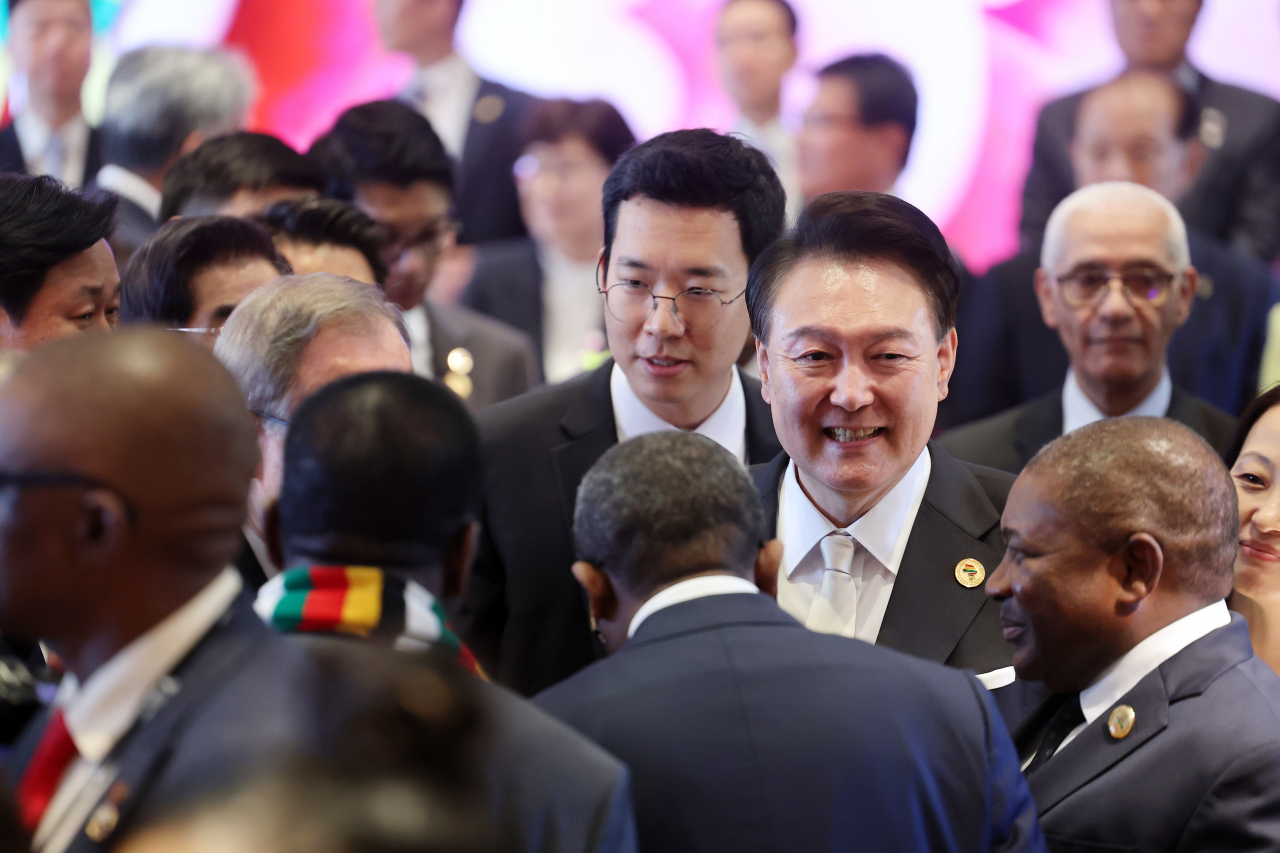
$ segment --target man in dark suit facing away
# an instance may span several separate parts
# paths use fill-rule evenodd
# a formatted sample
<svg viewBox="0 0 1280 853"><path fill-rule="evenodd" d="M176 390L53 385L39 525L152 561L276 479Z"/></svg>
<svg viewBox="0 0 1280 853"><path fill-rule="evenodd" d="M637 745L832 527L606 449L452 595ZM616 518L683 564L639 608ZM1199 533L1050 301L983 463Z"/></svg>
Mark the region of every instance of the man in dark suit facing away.
<svg viewBox="0 0 1280 853"><path fill-rule="evenodd" d="M764 518L752 480L731 455L705 437L676 433L646 435L610 450L583 479L575 512L574 535L581 560L573 565L611 655L540 695L536 702L630 763L641 849L717 851L942 851L1039 850L1043 844L1012 745L989 695L972 676L846 638L807 631L755 585L770 592L781 554L780 542L761 543Z"/></svg>
<svg viewBox="0 0 1280 853"><path fill-rule="evenodd" d="M525 235L512 169L519 154L518 132L528 110L537 102L533 96L479 76L455 49L454 37L464 0L377 0L374 14L386 49L411 55L417 67L413 79L400 97L428 118L437 130L455 167L455 210L462 225L459 241L471 245Z"/></svg>
<svg viewBox="0 0 1280 853"><path fill-rule="evenodd" d="M1170 0L1158 3L1110 0L1116 39L1130 69L1170 75L1199 101L1201 109L1196 125L1209 154L1191 189L1178 203L1188 225L1249 254L1270 262L1280 251L1280 171L1274 166L1280 155L1280 104L1267 96L1210 79L1187 60L1186 48L1203 0ZM1087 93L1077 93L1049 103L1038 117L1032 162L1024 187L1021 226L1022 250L1035 252L1038 247L1051 211L1078 183L1069 155L1080 99Z"/></svg>
<svg viewBox="0 0 1280 853"><path fill-rule="evenodd" d="M272 635L258 620L230 562L235 555L251 477L258 459L252 419L233 380L208 352L171 331L133 330L109 335L87 335L49 343L20 364L0 392L0 462L8 507L0 536L0 629L9 637L45 641L65 664L67 672L48 711L38 717L7 758L5 772L37 851L109 851L127 829L174 804L286 754L322 750L335 696L316 695L319 673L307 652Z"/></svg>
<svg viewBox="0 0 1280 853"><path fill-rule="evenodd" d="M1005 558L987 582L987 593L998 603L1019 679L1045 689L1043 703L1028 715L1010 722L1050 851L1276 850L1280 843L1280 678L1254 654L1244 619L1230 614L1223 599L1231 590L1239 527L1235 488L1216 452L1188 428L1164 418L1118 418L1095 423L1055 440L1030 462L1011 491L1002 522L1009 545Z"/></svg>
<svg viewBox="0 0 1280 853"><path fill-rule="evenodd" d="M752 267L747 293L763 388L784 453L752 470L766 510L769 533L784 544L783 569L777 581L780 607L813 630L861 639L941 663L974 670L992 690L1012 680L1007 645L1002 641L996 609L981 595L980 582L1005 548L997 524L1012 478L1006 474L962 463L930 441L939 400L945 398L956 357L955 314L960 272L938 228L917 208L888 194L855 191L826 194L809 205L788 237L774 243Z"/></svg>
<svg viewBox="0 0 1280 853"><path fill-rule="evenodd" d="M485 473L485 510L481 551L472 575L466 636L476 653L501 682L525 694L536 693L587 665L603 652L593 637L585 601L569 570L574 558L571 528L578 484L591 465L614 444L649 432L678 429L701 432L719 442L745 464L770 460L779 451L768 409L755 382L734 366L750 332L744 297L749 265L782 230L786 194L764 155L737 139L701 129L665 133L632 149L617 162L604 187L605 236L601 283L611 361L589 374L490 408L479 417Z"/></svg>
<svg viewBox="0 0 1280 853"><path fill-rule="evenodd" d="M1103 418L1136 415L1174 418L1194 429L1222 453L1234 432L1234 418L1174 386L1166 361L1171 336L1188 318L1197 287L1197 270L1191 265L1186 231L1177 209L1158 192L1131 182L1103 182L1076 191L1058 206L1050 220L1035 286L1044 324L1056 330L1072 362L1062 386L1028 404L946 433L939 442L959 458L1016 474L1043 446L1056 437Z"/></svg>

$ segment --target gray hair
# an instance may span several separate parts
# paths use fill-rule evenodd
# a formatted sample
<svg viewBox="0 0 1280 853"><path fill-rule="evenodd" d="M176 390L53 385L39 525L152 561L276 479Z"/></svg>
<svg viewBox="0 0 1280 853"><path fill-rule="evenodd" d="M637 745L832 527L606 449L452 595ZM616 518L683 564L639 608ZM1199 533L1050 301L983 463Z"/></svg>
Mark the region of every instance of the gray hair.
<svg viewBox="0 0 1280 853"><path fill-rule="evenodd" d="M251 293L228 317L213 352L236 379L251 411L286 420L294 402L290 397L298 366L307 345L325 328L344 323L361 332L370 329L379 318L390 320L408 345L408 333L400 310L387 302L377 287L344 276L322 272L305 275L283 276Z"/></svg>
<svg viewBox="0 0 1280 853"><path fill-rule="evenodd" d="M202 131L208 138L242 128L248 111L257 96L257 83L251 66L242 55L214 49L202 50L172 46L138 48L121 56L108 84L102 125L104 160L132 170L147 172L158 170L179 153L184 142L193 132Z"/></svg>
<svg viewBox="0 0 1280 853"><path fill-rule="evenodd" d="M696 434L670 431L640 436L610 449L589 471L578 489L573 529L578 558L597 567L634 594L645 594L689 576L715 569L749 573L761 543L764 520L758 494L747 472L731 454L709 439Z"/></svg>
<svg viewBox="0 0 1280 853"><path fill-rule="evenodd" d="M1169 253L1179 274L1191 264L1186 226L1177 208L1161 194L1143 185L1122 181L1108 181L1089 185L1076 190L1059 203L1051 213L1046 226L1041 252L1040 265L1045 270L1052 270L1061 257L1066 245L1066 226L1073 215L1084 210L1106 210L1125 205L1144 204L1164 212L1167 222L1166 240Z"/></svg>

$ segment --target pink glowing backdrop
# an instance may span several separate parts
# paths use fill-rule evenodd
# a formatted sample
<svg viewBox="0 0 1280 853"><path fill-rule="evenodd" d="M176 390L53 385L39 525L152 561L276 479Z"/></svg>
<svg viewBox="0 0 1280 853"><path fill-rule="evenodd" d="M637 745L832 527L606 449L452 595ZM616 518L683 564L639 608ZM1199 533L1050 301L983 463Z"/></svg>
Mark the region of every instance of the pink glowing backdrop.
<svg viewBox="0 0 1280 853"><path fill-rule="evenodd" d="M980 270L1008 255L1015 247L1020 194L1038 107L1051 97L1101 79L1118 70L1121 58L1111 36L1105 0L793 0L801 18L801 61L788 84L785 109L794 118L812 90L812 70L850 51L884 50L910 65L921 93L921 117L911 161L900 185L901 193L933 216L972 267ZM715 79L711 29L721 0L467 0L460 32L460 47L482 73L541 95L604 96L618 103L641 136L683 126L725 126L731 110ZM370 15L371 0L125 0L105 44L110 53L157 40L205 44L223 41L244 48L258 67L265 92L254 123L304 147L347 105L396 92L411 73L407 60L381 51ZM1207 0L1190 49L1193 60L1211 75L1280 96L1280 0Z"/></svg>

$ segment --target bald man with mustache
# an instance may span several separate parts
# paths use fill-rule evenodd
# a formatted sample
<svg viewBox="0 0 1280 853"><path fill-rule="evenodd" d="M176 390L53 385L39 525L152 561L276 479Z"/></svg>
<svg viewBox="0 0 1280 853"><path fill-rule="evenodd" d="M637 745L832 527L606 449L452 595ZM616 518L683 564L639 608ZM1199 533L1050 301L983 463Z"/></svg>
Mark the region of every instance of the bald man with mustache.
<svg viewBox="0 0 1280 853"><path fill-rule="evenodd" d="M49 709L32 723L10 755L5 770L36 851L108 850L121 832L169 804L279 756L320 743L318 730L326 720L313 699L319 673L309 654L274 635L256 618L233 567L251 478L258 460L255 426L233 379L210 353L170 332L142 330L55 340L24 361L0 387L0 633L23 641L43 640L65 664L66 674Z"/></svg>

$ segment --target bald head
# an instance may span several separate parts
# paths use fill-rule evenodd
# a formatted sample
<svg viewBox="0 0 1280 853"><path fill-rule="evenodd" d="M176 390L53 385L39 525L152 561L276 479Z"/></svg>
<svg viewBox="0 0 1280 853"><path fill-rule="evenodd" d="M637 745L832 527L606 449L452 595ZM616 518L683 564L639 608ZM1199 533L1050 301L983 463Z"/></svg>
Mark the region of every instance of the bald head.
<svg viewBox="0 0 1280 853"><path fill-rule="evenodd" d="M1166 573L1162 582L1210 603L1224 597L1231 589L1239 523L1235 489L1219 456L1200 436L1179 423L1163 418L1125 417L1104 420L1064 435L1041 450L1024 469L1024 474L1047 478L1057 499L1055 510L1073 526L1078 536L1105 553L1117 550L1133 533L1147 532L1159 543L1164 554Z"/></svg>

